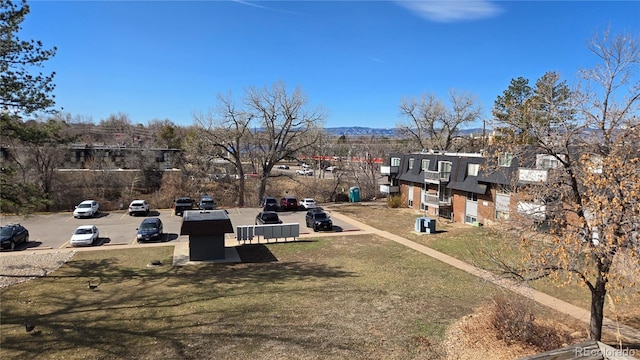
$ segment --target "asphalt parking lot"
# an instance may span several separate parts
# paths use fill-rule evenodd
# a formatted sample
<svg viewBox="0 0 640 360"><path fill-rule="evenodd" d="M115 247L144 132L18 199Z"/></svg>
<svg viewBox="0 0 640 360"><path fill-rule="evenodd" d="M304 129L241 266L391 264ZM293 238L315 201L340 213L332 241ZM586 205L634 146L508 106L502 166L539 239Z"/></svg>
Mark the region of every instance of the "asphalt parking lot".
<svg viewBox="0 0 640 360"><path fill-rule="evenodd" d="M99 228L100 236L98 243L94 243L93 247L112 247L120 245L136 245L136 230L145 216L129 216L127 212L113 211L115 212L100 212L94 218L80 219L74 218L72 212L30 215L25 217L1 215L1 224L20 223L29 230L29 244L18 244L15 250L57 249L69 247L69 239L76 228L81 225L95 225ZM162 220L164 229L163 242L188 242L188 236L179 236L182 221L182 217L174 215L172 209L150 210L148 217L158 217ZM255 216L262 210L258 208L232 208L226 209L234 227L242 225L253 225L255 221ZM294 211L278 212L279 216L283 223L300 223L300 235L314 232L305 226L305 217L306 211ZM333 218L333 232L358 230L351 225ZM235 233L227 235L235 238ZM147 244L143 243L137 245L144 246Z"/></svg>

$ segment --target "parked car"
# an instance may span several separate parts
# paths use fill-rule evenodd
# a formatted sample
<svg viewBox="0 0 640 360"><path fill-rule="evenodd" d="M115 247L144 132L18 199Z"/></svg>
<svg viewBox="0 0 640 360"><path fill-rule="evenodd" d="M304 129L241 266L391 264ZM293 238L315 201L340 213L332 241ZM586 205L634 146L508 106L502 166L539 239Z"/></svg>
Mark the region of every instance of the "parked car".
<svg viewBox="0 0 640 360"><path fill-rule="evenodd" d="M281 224L282 222L279 218L277 213L272 211L264 211L259 213L256 217L255 221L255 225L272 224Z"/></svg>
<svg viewBox="0 0 640 360"><path fill-rule="evenodd" d="M29 240L29 233L27 229L23 226L19 224L9 224L0 228L0 242L2 249L6 249L15 250L16 244L27 243Z"/></svg>
<svg viewBox="0 0 640 360"><path fill-rule="evenodd" d="M337 169L337 167L333 166L329 166L325 168L326 173L327 172L331 172L332 173L336 171Z"/></svg>
<svg viewBox="0 0 640 360"><path fill-rule="evenodd" d="M99 209L99 205L97 201L93 200L85 200L75 207L73 214L75 218L89 217L93 217L97 214Z"/></svg>
<svg viewBox="0 0 640 360"><path fill-rule="evenodd" d="M281 199L280 204L280 209L285 210L297 210L298 208L298 203L296 198L291 196L286 196Z"/></svg>
<svg viewBox="0 0 640 360"><path fill-rule="evenodd" d="M153 217L155 218L145 218L137 229L137 242L149 241L154 240L161 240L163 233L163 225L161 219Z"/></svg>
<svg viewBox="0 0 640 360"><path fill-rule="evenodd" d="M300 200L299 205L301 207L308 210L308 209L315 208L317 207L315 200L311 198L304 198Z"/></svg>
<svg viewBox="0 0 640 360"><path fill-rule="evenodd" d="M300 169L295 171L297 175L309 176L313 176L314 174L313 170L309 169Z"/></svg>
<svg viewBox="0 0 640 360"><path fill-rule="evenodd" d="M204 210L213 210L216 208L216 204L214 200L211 196L207 195L203 195L200 199L199 203L198 204L199 209Z"/></svg>
<svg viewBox="0 0 640 360"><path fill-rule="evenodd" d="M189 197L185 196L176 199L174 205L174 214L177 216L182 216L184 211L193 209L194 200Z"/></svg>
<svg viewBox="0 0 640 360"><path fill-rule="evenodd" d="M278 165L278 167L276 168L285 170L289 169L289 166L288 165Z"/></svg>
<svg viewBox="0 0 640 360"><path fill-rule="evenodd" d="M137 214L142 214L147 215L149 212L150 207L149 203L145 200L134 200L130 203L128 212L130 216Z"/></svg>
<svg viewBox="0 0 640 360"><path fill-rule="evenodd" d="M278 202L276 198L272 197L264 197L261 203L261 207L262 207L264 211L277 211L278 209Z"/></svg>
<svg viewBox="0 0 640 360"><path fill-rule="evenodd" d="M333 228L332 220L330 219L329 215L322 211L315 209L311 209L306 212L305 218L306 226L308 227L312 227L314 231L327 230L332 230Z"/></svg>
<svg viewBox="0 0 640 360"><path fill-rule="evenodd" d="M94 225L84 225L78 227L74 232L70 240L70 246L90 246L97 242L99 238L99 232L98 228Z"/></svg>

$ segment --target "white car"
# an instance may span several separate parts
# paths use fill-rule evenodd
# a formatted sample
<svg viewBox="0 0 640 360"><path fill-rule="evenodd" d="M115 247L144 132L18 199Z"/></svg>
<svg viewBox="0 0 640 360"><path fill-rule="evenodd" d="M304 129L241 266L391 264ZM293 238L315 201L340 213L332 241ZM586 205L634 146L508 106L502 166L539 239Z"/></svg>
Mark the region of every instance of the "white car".
<svg viewBox="0 0 640 360"><path fill-rule="evenodd" d="M75 207L73 214L74 218L88 217L92 217L98 213L99 205L96 200L85 200Z"/></svg>
<svg viewBox="0 0 640 360"><path fill-rule="evenodd" d="M76 229L71 237L70 242L70 246L90 246L97 242L99 238L99 231L95 225L83 225Z"/></svg>
<svg viewBox="0 0 640 360"><path fill-rule="evenodd" d="M145 200L134 200L130 203L129 208L129 216L133 215L137 213L142 213L146 215L149 213L149 209L150 207L149 203Z"/></svg>
<svg viewBox="0 0 640 360"><path fill-rule="evenodd" d="M299 206L305 207L303 208L305 209L311 209L316 208L316 203L314 199L310 198L304 198L299 201Z"/></svg>
<svg viewBox="0 0 640 360"><path fill-rule="evenodd" d="M307 169L298 169L300 170L296 170L296 174L306 176L313 176L314 174L313 170Z"/></svg>

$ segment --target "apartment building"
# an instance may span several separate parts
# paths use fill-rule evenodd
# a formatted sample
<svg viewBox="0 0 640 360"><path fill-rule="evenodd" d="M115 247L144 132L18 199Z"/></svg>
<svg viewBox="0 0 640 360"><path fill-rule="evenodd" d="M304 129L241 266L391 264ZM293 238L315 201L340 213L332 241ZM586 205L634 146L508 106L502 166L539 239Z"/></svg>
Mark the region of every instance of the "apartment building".
<svg viewBox="0 0 640 360"><path fill-rule="evenodd" d="M418 210L423 210L427 215L444 217L457 222L472 224L486 224L508 218L511 211L517 208L511 196L513 175L517 176L518 160L506 153L496 160L498 167L493 166L491 171L484 169L485 157L478 153L451 153L432 150L406 154L390 154L381 167L381 175L387 175L387 183L380 186L380 191L389 195L399 195L406 206Z"/></svg>

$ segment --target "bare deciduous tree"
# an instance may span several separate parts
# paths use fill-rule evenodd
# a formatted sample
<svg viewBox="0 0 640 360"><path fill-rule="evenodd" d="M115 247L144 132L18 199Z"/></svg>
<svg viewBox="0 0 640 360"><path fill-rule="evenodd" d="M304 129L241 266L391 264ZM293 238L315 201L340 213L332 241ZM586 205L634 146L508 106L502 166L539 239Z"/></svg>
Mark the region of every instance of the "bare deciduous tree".
<svg viewBox="0 0 640 360"><path fill-rule="evenodd" d="M529 255L523 267L505 266L506 272L526 280L563 275L579 279L591 292L590 338L601 340L605 298L611 289L627 286L638 280L640 264L640 156L637 145L640 140L638 109L640 102L640 82L632 76L640 64L640 48L638 39L628 36L612 36L606 31L603 37L594 36L588 48L603 62L593 69L581 72L584 82L572 93L554 72L545 74L532 89L521 79L512 82L512 86L496 102L494 113L500 126L505 130L499 151L516 153L523 147L538 154L555 165L548 169L546 181L538 181L519 187L515 195L520 205L520 214L513 214L515 221L508 222L523 235L523 246ZM542 221L548 230L542 231L540 225Z"/></svg>
<svg viewBox="0 0 640 360"><path fill-rule="evenodd" d="M401 100L400 109L401 115L407 120L399 122L396 126L399 133L412 139L420 149L432 148L445 151L456 150L456 139L460 138L459 131L464 126L472 123L480 119L481 109L474 97L466 93L461 94L451 91L449 95L450 109L434 95L424 93L419 99L411 98Z"/></svg>
<svg viewBox="0 0 640 360"><path fill-rule="evenodd" d="M265 87L261 89L251 88L247 91L245 103L247 110L251 115L255 127L252 133L252 138L251 142L258 165L260 180L258 195L260 200L265 194L266 185L275 164L283 159L292 157L310 147L316 142L323 124L326 114L320 109L309 109L307 96L298 88L292 92L287 91L285 84L277 81L272 87Z"/></svg>
<svg viewBox="0 0 640 360"><path fill-rule="evenodd" d="M242 165L243 159L246 155L250 132L250 124L253 116L241 108L240 109L230 94L226 96L217 95L217 109L210 113L194 115L197 126L204 130L193 134L197 139L197 148L192 152L205 157L208 162L218 158L227 161L235 167L237 176L238 188L237 206L244 206L245 200L245 182L244 169Z"/></svg>

